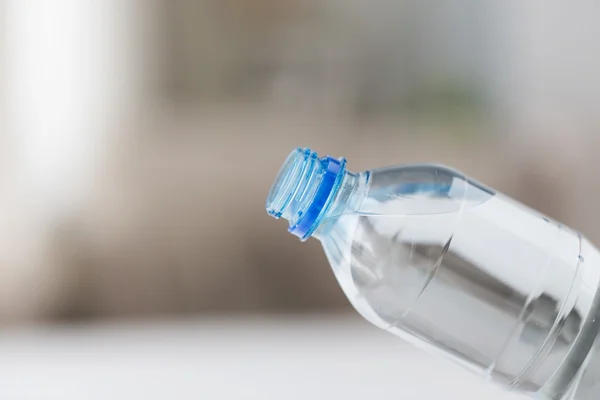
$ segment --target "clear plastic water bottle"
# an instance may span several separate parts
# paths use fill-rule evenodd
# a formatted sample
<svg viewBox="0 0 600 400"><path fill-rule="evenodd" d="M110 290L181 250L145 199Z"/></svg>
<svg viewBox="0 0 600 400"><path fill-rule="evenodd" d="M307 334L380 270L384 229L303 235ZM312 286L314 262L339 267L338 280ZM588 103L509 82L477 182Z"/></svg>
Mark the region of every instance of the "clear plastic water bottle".
<svg viewBox="0 0 600 400"><path fill-rule="evenodd" d="M320 156L308 149L297 149L290 154L271 188L266 205L270 216L289 220L289 231L303 241L311 237L320 240L336 277L347 297L359 313L372 323L426 350L449 358L489 380L539 399L600 400L600 302L598 289L600 281L600 252L577 232L447 167L428 164L405 165L356 173L346 170L346 160Z"/></svg>

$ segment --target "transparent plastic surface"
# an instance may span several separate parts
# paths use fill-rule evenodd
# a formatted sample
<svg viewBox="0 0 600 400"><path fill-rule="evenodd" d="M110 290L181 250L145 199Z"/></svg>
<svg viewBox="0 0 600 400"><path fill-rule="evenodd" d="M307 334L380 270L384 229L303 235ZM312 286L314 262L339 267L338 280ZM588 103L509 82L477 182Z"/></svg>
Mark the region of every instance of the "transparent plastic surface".
<svg viewBox="0 0 600 400"><path fill-rule="evenodd" d="M448 357L485 378L509 388L543 399L564 399L574 396L580 400L599 399L600 361L592 350L600 329L598 290L600 279L600 253L578 233L549 218L446 167L433 165L412 165L375 170L357 174L345 170L341 185L330 197L328 206L319 220L313 235L321 241L332 268L347 297L359 313L374 324L428 351Z"/></svg>

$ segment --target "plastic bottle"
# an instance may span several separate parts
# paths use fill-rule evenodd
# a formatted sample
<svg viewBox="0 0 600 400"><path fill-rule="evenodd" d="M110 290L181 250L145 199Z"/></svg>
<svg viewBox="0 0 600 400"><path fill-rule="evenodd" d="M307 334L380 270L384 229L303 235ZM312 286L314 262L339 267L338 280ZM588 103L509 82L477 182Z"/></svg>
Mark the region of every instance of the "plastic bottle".
<svg viewBox="0 0 600 400"><path fill-rule="evenodd" d="M289 221L289 231L303 241L311 237L320 240L334 273L346 296L361 315L374 324L426 350L449 358L489 380L538 399L600 400L600 300L598 289L600 281L600 252L577 232L447 167L429 164L405 165L356 173L347 170L345 159L321 158L310 149L297 149L288 156L272 187L267 200L267 211L275 218L283 217Z"/></svg>

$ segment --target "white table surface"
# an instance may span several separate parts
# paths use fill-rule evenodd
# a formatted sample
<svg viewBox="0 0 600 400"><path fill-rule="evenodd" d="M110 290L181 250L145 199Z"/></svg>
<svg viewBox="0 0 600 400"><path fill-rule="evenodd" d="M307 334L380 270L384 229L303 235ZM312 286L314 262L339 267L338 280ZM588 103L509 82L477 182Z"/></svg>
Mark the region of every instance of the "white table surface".
<svg viewBox="0 0 600 400"><path fill-rule="evenodd" d="M191 322L164 322L99 325L73 328L41 328L25 330L11 330L0 333L0 396L1 400L42 399L47 400L124 399L258 399L262 400L339 399L350 400L387 398L407 400L428 399L471 399L506 400L524 398L503 391L444 360L428 355L397 338L370 325L358 317L321 317L278 318L241 317L202 319Z"/></svg>

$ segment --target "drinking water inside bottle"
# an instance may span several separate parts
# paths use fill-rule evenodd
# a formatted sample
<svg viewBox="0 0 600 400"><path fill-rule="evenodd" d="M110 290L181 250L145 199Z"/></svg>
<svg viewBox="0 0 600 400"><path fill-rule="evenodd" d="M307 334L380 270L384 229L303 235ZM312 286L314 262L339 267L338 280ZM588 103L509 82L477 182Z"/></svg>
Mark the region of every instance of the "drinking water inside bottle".
<svg viewBox="0 0 600 400"><path fill-rule="evenodd" d="M578 296L579 285L583 285L581 269L586 257L584 252L592 250L578 233L510 199L469 182L459 195L433 196L427 192L407 196L396 193L373 193L365 198L360 209L353 213L341 215L329 236L322 239L326 253L330 256L336 274L349 299L360 313L375 324L436 353L442 353L485 377L510 385L537 389L549 378L566 355L578 334L585 314L573 306ZM338 249L340 243L346 243L346 249Z"/></svg>

